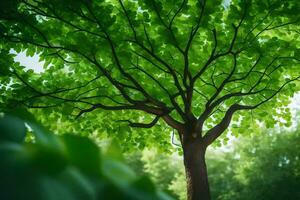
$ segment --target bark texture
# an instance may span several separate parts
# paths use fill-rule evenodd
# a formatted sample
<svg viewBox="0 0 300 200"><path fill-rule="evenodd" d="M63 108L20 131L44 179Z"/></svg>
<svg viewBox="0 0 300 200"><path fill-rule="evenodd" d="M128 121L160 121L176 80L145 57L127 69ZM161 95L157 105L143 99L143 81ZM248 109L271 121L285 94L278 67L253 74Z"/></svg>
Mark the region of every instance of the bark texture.
<svg viewBox="0 0 300 200"><path fill-rule="evenodd" d="M210 193L208 180L207 171L205 160L205 155L206 147L205 149L197 137L196 139L190 139L184 142L183 144L184 158L184 162L186 174L187 186L187 194L188 200L210 200Z"/></svg>

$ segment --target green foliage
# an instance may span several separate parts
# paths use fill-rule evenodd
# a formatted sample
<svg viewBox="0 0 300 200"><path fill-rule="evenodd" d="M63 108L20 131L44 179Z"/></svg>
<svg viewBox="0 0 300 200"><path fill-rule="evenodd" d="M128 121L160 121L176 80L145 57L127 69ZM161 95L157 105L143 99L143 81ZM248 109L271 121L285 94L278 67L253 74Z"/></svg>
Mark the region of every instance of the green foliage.
<svg viewBox="0 0 300 200"><path fill-rule="evenodd" d="M30 119L34 119L27 113L19 111L11 115L6 114L0 118L1 129L0 148L0 154L1 158L0 165L0 197L4 200L38 199L49 200L65 199L69 200L82 199L92 200L101 199L144 199L173 199L158 190L149 179L148 177L137 177L131 169L117 160L112 159L108 152L106 155L101 154L98 147L89 139L78 136L70 135L58 136L50 135L38 124ZM34 136L39 138L42 134L46 139L53 138L52 142L44 143L40 139L33 143L24 141L24 136L26 131L24 123L29 121L32 127ZM110 160L105 158L110 156ZM23 119L24 115L28 118Z"/></svg>
<svg viewBox="0 0 300 200"><path fill-rule="evenodd" d="M286 131L266 131L264 137L255 137L251 140L247 139L236 147L236 149L230 157L227 156L227 167L224 171L225 177L233 177L233 180L228 184L224 183L224 185L219 187L219 192L224 193L219 195L219 199L237 199L244 200L258 199L265 200L272 199L276 200L285 199L296 199L300 198L300 193L298 189L300 186L300 176L299 172L300 166L299 155L299 128L295 131L290 132ZM216 177L216 185L222 183L220 177ZM216 187L215 195L218 193L218 188ZM225 188L225 191L224 191L220 188ZM251 142L255 139L255 143Z"/></svg>
<svg viewBox="0 0 300 200"><path fill-rule="evenodd" d="M178 155L177 153L170 154L166 154L156 149L146 149L141 152L126 153L126 163L132 167L138 174L144 175L148 175L158 188L164 191L176 199L179 197L186 198L186 192L185 188L186 186L186 182L184 174L184 168L182 159Z"/></svg>
<svg viewBox="0 0 300 200"><path fill-rule="evenodd" d="M98 137L104 138L108 135L120 141L125 141L124 149L151 147L154 141L161 141L155 145L162 149L168 150L168 137L156 132L169 132L164 123L165 118L158 120L154 129L148 132L129 128L128 124L133 126L135 122L148 123L153 120L153 115L160 116L162 111L173 122L171 128L179 129L175 122L184 124L189 122L188 112L201 123L200 117L204 118L203 130L211 129L223 119L225 112L235 104L245 105L249 109L256 109L253 113L239 112L237 118L242 117L242 124L249 128L253 116L263 120L271 128L278 120L269 116L281 115L290 125L290 117L288 113L278 114L276 108L284 107L289 103L289 99L300 86L291 82L298 79L299 55L298 31L299 21L299 2L292 0L282 2L278 0L263 2L257 0L253 1L176 1L71 1L51 1L47 0L29 1L1 1L0 49L0 73L2 110L19 105L25 105L29 108L43 108L41 119L51 126L60 126L54 124L58 119L64 123L73 125L73 129L81 135L87 135L96 130L104 134ZM38 54L41 60L45 62L43 73L37 74L12 61L11 48L18 52L25 51L27 55ZM74 119L77 114L82 114L83 119L78 124ZM101 110L87 114L83 114L100 108ZM96 117L98 123L92 123ZM204 110L210 114L205 116Z"/></svg>
<svg viewBox="0 0 300 200"><path fill-rule="evenodd" d="M144 170L158 186L174 196L177 196L178 191L174 190L170 190L169 185L172 181L173 180L174 180L177 173L183 172L183 169L182 160L175 155L177 155L176 153L172 155L166 155L154 149L150 150L145 150L141 159L143 161L144 165ZM185 180L184 179L183 184L185 184Z"/></svg>
<svg viewBox="0 0 300 200"><path fill-rule="evenodd" d="M26 134L26 130L25 125L22 121L16 120L14 116L9 115L5 115L0 122L0 127L1 133L0 138L1 136L1 140L10 140L18 143L23 142Z"/></svg>

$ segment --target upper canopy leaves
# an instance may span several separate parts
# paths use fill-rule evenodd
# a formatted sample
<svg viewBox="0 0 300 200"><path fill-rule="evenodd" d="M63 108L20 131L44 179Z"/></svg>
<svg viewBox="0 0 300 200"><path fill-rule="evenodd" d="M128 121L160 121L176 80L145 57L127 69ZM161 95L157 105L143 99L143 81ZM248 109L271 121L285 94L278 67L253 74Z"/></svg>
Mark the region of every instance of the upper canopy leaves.
<svg viewBox="0 0 300 200"><path fill-rule="evenodd" d="M71 114L82 114L98 108L115 111L128 110L125 117L138 119L138 115L131 112L132 110L145 112L157 116L146 123L138 123L126 120L132 127L152 127L161 118L169 125L182 133L186 131L202 133L203 128L215 127L213 131L218 130L219 134L213 135L210 130L206 135L207 143L211 143L217 137L227 128L233 114L238 110L253 109L264 106L262 110L275 111L274 104L288 105L287 98L293 95L297 85L291 83L299 78L299 13L300 3L294 0L278 1L280 0L264 1L253 0L229 1L182 0L162 1L151 0L143 1L102 1L80 0L75 1L65 0L17 0L19 1L2 2L0 23L1 47L7 52L11 48L17 51L26 51L30 56L38 53L41 59L45 61L45 72L39 75L27 73L18 64L7 63L5 67L10 71L16 85L0 88L7 93L4 100L13 99L29 107L53 107L64 104L64 112ZM9 85L11 80L3 78L2 83ZM16 98L14 94L18 92L20 96ZM277 95L280 91L282 95Z"/></svg>

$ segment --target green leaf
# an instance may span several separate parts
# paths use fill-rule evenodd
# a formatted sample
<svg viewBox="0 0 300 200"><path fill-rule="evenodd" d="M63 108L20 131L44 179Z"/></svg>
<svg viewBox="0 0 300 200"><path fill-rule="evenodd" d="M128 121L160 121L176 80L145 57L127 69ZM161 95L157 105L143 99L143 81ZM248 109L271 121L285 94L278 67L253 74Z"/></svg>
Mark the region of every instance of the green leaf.
<svg viewBox="0 0 300 200"><path fill-rule="evenodd" d="M63 153L62 149L60 149L55 146L44 145L38 144L27 144L29 145L25 145L26 149L25 153L27 154L31 161L32 167L37 170L41 171L44 173L52 174L56 174L62 172L65 168L67 165L67 160L64 154Z"/></svg>
<svg viewBox="0 0 300 200"><path fill-rule="evenodd" d="M95 144L87 138L71 135L63 135L62 138L63 142L65 146L65 149L68 160L72 165L76 166L84 172L95 176L100 176L100 169L101 171L100 163L101 165L100 157L100 153L99 149L96 144Z"/></svg>
<svg viewBox="0 0 300 200"><path fill-rule="evenodd" d="M133 182L132 186L133 186L139 190L144 191L150 193L155 193L156 191L156 189L153 183L147 176L142 176L144 177L141 177L137 180L134 182Z"/></svg>
<svg viewBox="0 0 300 200"><path fill-rule="evenodd" d="M24 122L19 118L9 114L5 114L4 116L0 117L0 141L11 141L20 143L24 141L26 133L26 130Z"/></svg>

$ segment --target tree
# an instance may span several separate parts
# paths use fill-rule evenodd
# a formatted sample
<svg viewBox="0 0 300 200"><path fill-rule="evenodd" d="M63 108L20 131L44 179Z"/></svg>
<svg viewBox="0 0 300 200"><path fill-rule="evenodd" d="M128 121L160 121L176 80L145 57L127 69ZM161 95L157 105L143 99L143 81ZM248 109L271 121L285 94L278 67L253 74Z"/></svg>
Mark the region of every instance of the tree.
<svg viewBox="0 0 300 200"><path fill-rule="evenodd" d="M215 192L214 195L215 199L229 200L234 199L241 200L260 199L264 200L271 199L277 200L282 199L297 199L300 197L300 193L297 189L299 186L299 164L299 145L297 142L299 139L299 127L291 131L284 129L279 130L273 129L267 130L263 127L264 135L253 134L251 138L245 136L238 141L231 153L224 153L214 158L210 156L211 159L208 166L209 170L214 170L220 166L224 166L219 175L215 175L209 178L211 184L215 186L214 188ZM231 177L229 182L225 181L230 177Z"/></svg>
<svg viewBox="0 0 300 200"><path fill-rule="evenodd" d="M248 149L242 147L241 158L239 167L236 166L235 175L235 184L231 191L234 199L275 199L296 199L300 197L300 193L298 190L300 181L299 170L299 144L296 142L299 138L299 129L292 132L284 131L279 132L271 131L256 144L250 145L251 141L246 141L245 147L253 147ZM230 196L226 199L233 199ZM258 177L257 174L261 174Z"/></svg>
<svg viewBox="0 0 300 200"><path fill-rule="evenodd" d="M24 105L29 108L50 108L64 104L68 105L66 112L73 113L77 111L77 118L87 113L100 109L108 110L115 115L122 116L119 122L135 128L150 128L157 124L164 123L177 131L182 146L187 179L188 199L210 199L210 195L205 160L205 152L208 146L227 130L233 118L236 127L240 125L247 129L253 118L263 120L268 113L266 120L271 126L275 121L270 115L282 115L288 112L285 108L278 112L277 108L286 106L297 87L294 81L299 79L298 71L300 50L297 40L299 36L299 14L300 2L291 0L283 1L276 0L268 1L249 0L215 1L196 0L168 1L148 0L144 1L40 0L16 0L14 1L1 1L1 38L2 44L1 57L6 58L1 64L2 74L7 76L2 79L3 84L2 91L6 93L0 101L14 105ZM9 50L26 51L28 55L38 54L49 65L44 74L39 76L31 71L26 72L12 60ZM149 136L144 136L142 140L147 140Z"/></svg>

